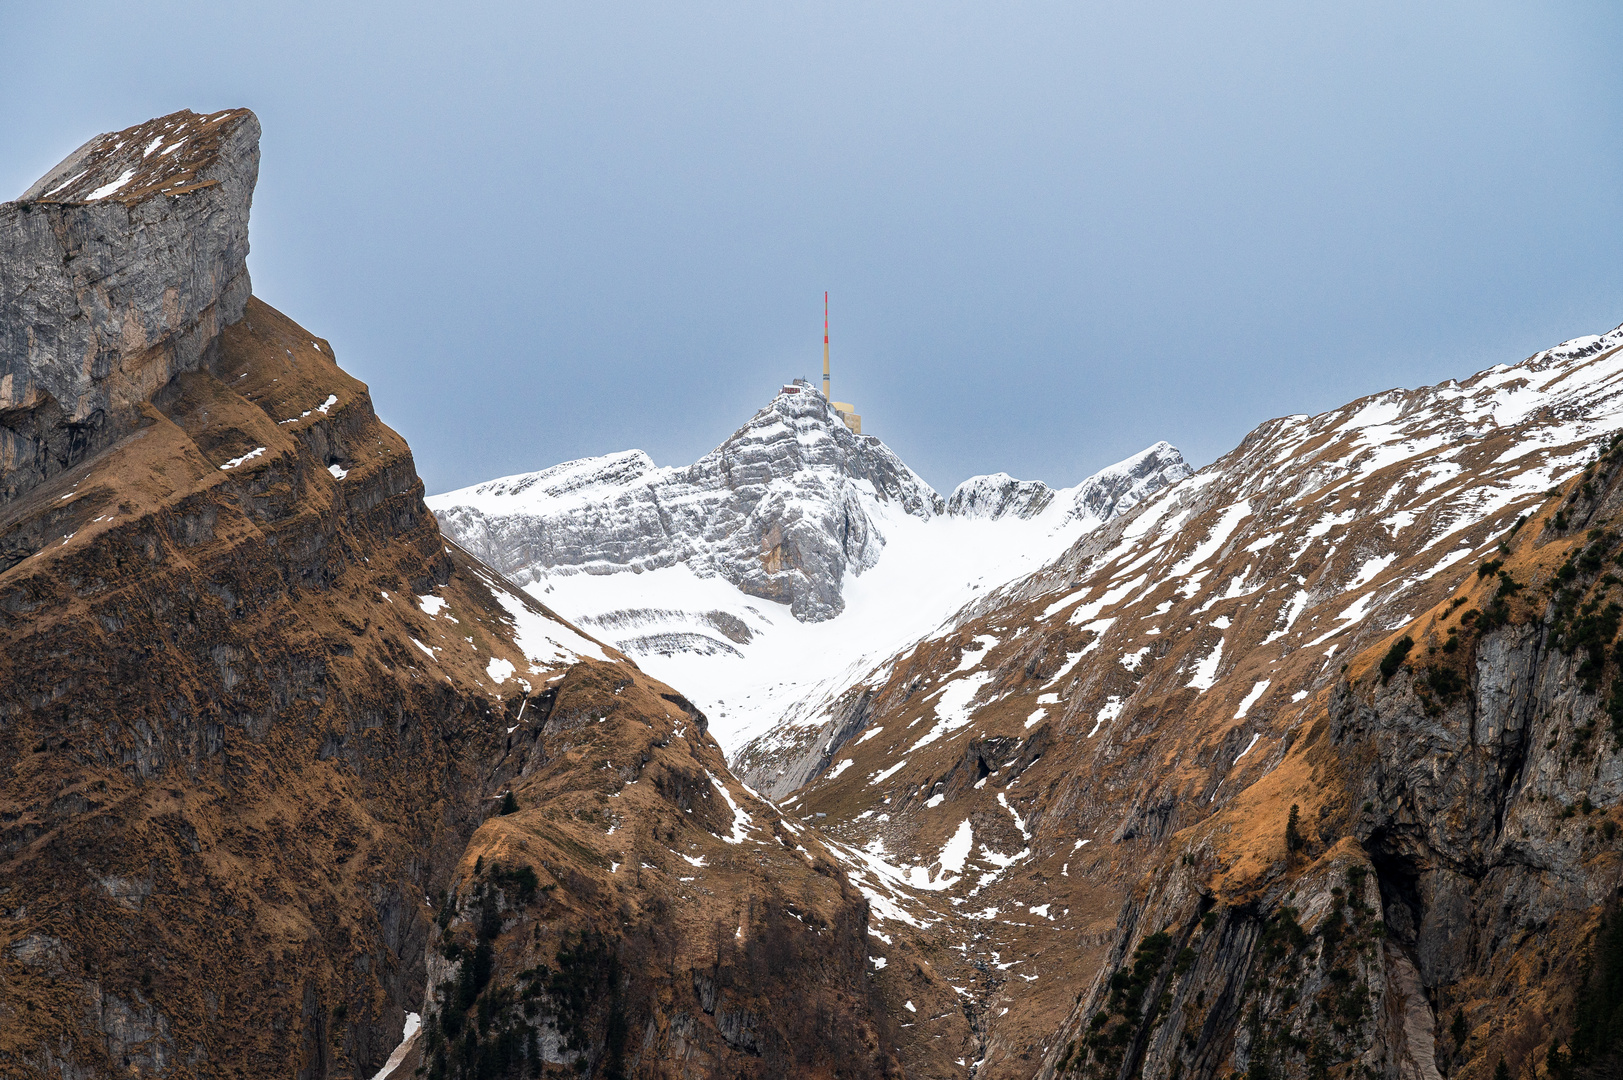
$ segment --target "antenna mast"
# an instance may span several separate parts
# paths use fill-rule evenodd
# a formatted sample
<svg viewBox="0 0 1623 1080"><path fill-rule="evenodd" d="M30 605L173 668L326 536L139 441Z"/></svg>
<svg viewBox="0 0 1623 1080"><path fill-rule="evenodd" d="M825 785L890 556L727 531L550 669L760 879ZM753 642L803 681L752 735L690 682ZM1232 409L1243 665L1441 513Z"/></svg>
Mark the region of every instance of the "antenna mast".
<svg viewBox="0 0 1623 1080"><path fill-rule="evenodd" d="M828 321L828 294L825 290L825 325L824 344L823 385L822 389L826 400L832 400L830 396L829 336Z"/></svg>

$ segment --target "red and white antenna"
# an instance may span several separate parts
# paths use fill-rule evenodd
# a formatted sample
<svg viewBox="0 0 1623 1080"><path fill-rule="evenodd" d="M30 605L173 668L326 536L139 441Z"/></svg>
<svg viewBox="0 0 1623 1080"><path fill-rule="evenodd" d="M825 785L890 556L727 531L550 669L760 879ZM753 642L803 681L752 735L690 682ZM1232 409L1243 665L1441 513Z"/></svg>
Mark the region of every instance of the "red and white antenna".
<svg viewBox="0 0 1623 1080"><path fill-rule="evenodd" d="M823 380L822 388L825 399L832 400L830 396L829 334L828 311L828 294L825 290L825 318Z"/></svg>

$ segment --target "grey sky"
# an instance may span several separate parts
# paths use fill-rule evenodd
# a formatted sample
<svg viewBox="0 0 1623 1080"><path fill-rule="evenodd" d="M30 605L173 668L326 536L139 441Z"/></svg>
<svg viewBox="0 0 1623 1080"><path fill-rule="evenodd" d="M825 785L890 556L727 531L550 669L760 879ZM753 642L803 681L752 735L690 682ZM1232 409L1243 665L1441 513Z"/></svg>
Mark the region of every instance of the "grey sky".
<svg viewBox="0 0 1623 1080"><path fill-rule="evenodd" d="M342 364L370 384L381 414L410 440L430 491L635 445L663 464L686 464L728 435L786 379L820 367L821 292L832 292L836 396L857 403L866 424L943 492L969 474L999 470L1064 485L1161 437L1204 464L1269 416L1327 408L1366 392L1451 378L1623 320L1623 11L1614 3L824 3L810 4L299 4L86 3L0 7L0 198L12 198L85 138L179 108L253 107L265 128L250 264L258 295L333 341Z"/></svg>

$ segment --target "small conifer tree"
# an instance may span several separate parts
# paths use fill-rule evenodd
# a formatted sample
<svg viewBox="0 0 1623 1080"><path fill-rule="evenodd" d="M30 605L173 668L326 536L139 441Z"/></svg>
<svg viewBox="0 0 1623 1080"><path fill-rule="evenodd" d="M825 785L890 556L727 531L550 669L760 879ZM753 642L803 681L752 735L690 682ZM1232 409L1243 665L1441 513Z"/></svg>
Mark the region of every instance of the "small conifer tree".
<svg viewBox="0 0 1623 1080"><path fill-rule="evenodd" d="M504 795L500 808L500 815L506 815L517 812L520 808L510 788Z"/></svg>
<svg viewBox="0 0 1623 1080"><path fill-rule="evenodd" d="M1287 850L1292 853L1304 850L1306 846L1306 840L1299 828L1299 805L1293 804L1290 810L1285 832L1285 838Z"/></svg>
<svg viewBox="0 0 1623 1080"><path fill-rule="evenodd" d="M1380 663L1379 670L1382 684L1386 683L1398 670L1403 664L1414 644L1413 640L1409 635L1405 635L1393 644Z"/></svg>

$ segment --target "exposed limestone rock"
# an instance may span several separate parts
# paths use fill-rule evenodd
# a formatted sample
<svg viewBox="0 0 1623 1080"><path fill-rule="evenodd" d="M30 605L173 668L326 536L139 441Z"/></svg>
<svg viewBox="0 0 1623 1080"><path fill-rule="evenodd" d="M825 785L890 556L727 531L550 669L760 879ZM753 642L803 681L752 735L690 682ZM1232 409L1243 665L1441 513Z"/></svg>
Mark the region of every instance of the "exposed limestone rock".
<svg viewBox="0 0 1623 1080"><path fill-rule="evenodd" d="M89 140L14 202L0 204L0 506L117 440L140 423L140 408L180 373L197 370L216 349L220 331L241 319L251 289L247 268L249 212L259 164L259 123L247 109L202 116L185 111Z"/></svg>
<svg viewBox="0 0 1623 1080"><path fill-rule="evenodd" d="M885 543L866 501L871 498L921 518L943 513L943 500L875 437L853 435L816 392L780 395L718 448L687 468L658 468L641 450L572 462L539 472L495 480L429 500L447 534L522 584L558 567L594 574L651 570L683 563L701 574L718 574L749 595L789 605L797 620L823 620L841 612L843 579L872 566Z"/></svg>

